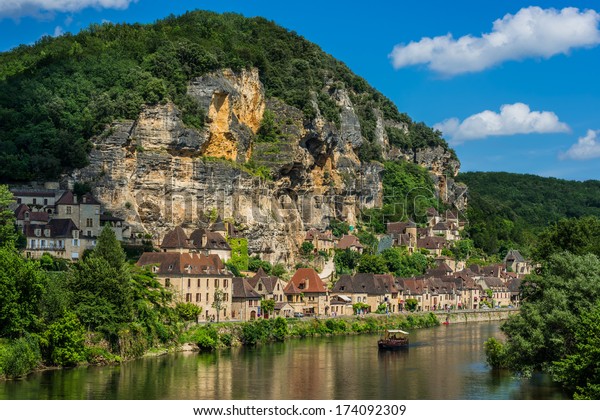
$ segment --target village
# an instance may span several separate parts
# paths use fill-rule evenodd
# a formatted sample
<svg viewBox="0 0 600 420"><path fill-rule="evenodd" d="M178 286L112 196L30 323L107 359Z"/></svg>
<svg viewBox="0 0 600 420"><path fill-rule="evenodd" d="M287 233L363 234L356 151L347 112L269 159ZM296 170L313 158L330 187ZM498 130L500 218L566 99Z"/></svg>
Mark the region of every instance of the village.
<svg viewBox="0 0 600 420"><path fill-rule="evenodd" d="M492 308L513 308L519 306L519 289L522 278L531 272L533 266L516 250L510 250L502 262L484 266L466 264L450 257L444 251L460 238L466 222L451 210L440 214L433 207L427 210L427 223L419 225L411 221L386 223L386 234L379 235L376 249L369 250L350 229L338 238L329 230L307 229L304 243L311 253L327 256L326 268L319 273L314 267L297 267L286 276L269 275L262 267L254 272L245 271L236 276L226 265L232 258L231 239L240 236L230 222L224 222L219 215L209 226L192 230L177 226L155 240L152 252L143 252L135 264L150 269L163 286L173 291L177 302L191 303L201 308L198 322L218 320L247 321L259 318L282 317L289 318L345 316L370 313L395 314L416 311L484 310ZM86 250L94 249L101 230L108 226L123 244L138 244L141 236L122 220L105 211L89 191L80 195L51 183L43 189L13 189L15 214L18 228L26 240L23 252L27 258L40 258L45 254L72 262L81 259ZM338 275L333 268L333 254L349 250L358 254L366 252L380 253L391 248L401 248L410 254L418 251L428 255L430 265L423 275L404 278L393 274L355 273Z"/></svg>

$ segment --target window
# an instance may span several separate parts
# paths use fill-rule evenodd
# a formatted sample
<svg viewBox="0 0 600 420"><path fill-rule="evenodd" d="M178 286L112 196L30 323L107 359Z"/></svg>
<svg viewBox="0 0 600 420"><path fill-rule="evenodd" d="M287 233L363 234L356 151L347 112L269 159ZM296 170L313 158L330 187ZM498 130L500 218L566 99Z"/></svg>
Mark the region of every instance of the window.
<svg viewBox="0 0 600 420"><path fill-rule="evenodd" d="M201 300L201 293L196 293L196 302L200 302Z"/></svg>
<svg viewBox="0 0 600 420"><path fill-rule="evenodd" d="M37 203L37 199L35 198L33 198L32 203L34 205L38 204Z"/></svg>
<svg viewBox="0 0 600 420"><path fill-rule="evenodd" d="M87 218L86 221L86 227L93 227L93 219L91 218Z"/></svg>
<svg viewBox="0 0 600 420"><path fill-rule="evenodd" d="M186 296L186 302L191 302L192 300L192 295L191 293L187 293Z"/></svg>
<svg viewBox="0 0 600 420"><path fill-rule="evenodd" d="M199 278L197 281L197 287L200 288L201 286L201 281Z"/></svg>
<svg viewBox="0 0 600 420"><path fill-rule="evenodd" d="M219 287L219 279L216 279L214 280L215 288L217 288Z"/></svg>
<svg viewBox="0 0 600 420"><path fill-rule="evenodd" d="M278 282L277 284L276 289L278 292L280 290L280 286Z"/></svg>
<svg viewBox="0 0 600 420"><path fill-rule="evenodd" d="M227 288L228 286L228 279L224 279L224 288Z"/></svg>
<svg viewBox="0 0 600 420"><path fill-rule="evenodd" d="M35 248L35 244L36 240L35 239L31 239L30 242L30 248Z"/></svg>
<svg viewBox="0 0 600 420"><path fill-rule="evenodd" d="M209 295L210 297L209 293L206 293L206 301L208 304L209 300Z"/></svg>
<svg viewBox="0 0 600 420"><path fill-rule="evenodd" d="M209 279L206 279L206 287L208 290L209 286Z"/></svg>
<svg viewBox="0 0 600 420"><path fill-rule="evenodd" d="M169 287L171 286L171 282L169 278L168 278L166 279L165 280L165 287Z"/></svg>
<svg viewBox="0 0 600 420"><path fill-rule="evenodd" d="M261 291L263 290L262 283L259 283L258 286L258 290Z"/></svg>
<svg viewBox="0 0 600 420"><path fill-rule="evenodd" d="M188 288L192 287L191 286L191 279L188 279Z"/></svg>
<svg viewBox="0 0 600 420"><path fill-rule="evenodd" d="M79 247L79 239L72 239L72 246L77 247Z"/></svg>
<svg viewBox="0 0 600 420"><path fill-rule="evenodd" d="M66 209L66 214L68 215L72 214L72 210L71 206L67 206Z"/></svg>
<svg viewBox="0 0 600 420"><path fill-rule="evenodd" d="M46 205L48 204L48 200L46 199L43 200L45 206Z"/></svg>

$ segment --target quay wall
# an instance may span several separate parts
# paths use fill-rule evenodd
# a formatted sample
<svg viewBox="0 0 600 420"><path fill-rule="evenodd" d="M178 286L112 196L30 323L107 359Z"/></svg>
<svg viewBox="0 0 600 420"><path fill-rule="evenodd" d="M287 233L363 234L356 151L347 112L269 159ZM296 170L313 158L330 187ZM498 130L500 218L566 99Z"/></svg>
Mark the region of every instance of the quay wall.
<svg viewBox="0 0 600 420"><path fill-rule="evenodd" d="M495 321L506 320L510 316L519 312L519 309L515 308L509 309L482 310L466 311L454 311L447 313L435 313L436 316L441 323L448 322L451 324L458 323L466 323L490 321Z"/></svg>

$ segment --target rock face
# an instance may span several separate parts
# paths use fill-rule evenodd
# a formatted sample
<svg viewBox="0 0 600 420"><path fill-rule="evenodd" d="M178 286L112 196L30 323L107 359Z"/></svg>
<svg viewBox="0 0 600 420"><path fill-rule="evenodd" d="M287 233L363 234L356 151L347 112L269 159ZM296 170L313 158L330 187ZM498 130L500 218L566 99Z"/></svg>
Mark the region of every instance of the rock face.
<svg viewBox="0 0 600 420"><path fill-rule="evenodd" d="M167 230L178 224L190 229L209 223L209 215L217 213L235 225L249 241L249 252L273 263L282 262L291 265L308 227L325 228L331 218L341 218L354 225L362 209L382 205L381 164L361 162L354 151L363 143L360 123L347 92L338 88L332 95L340 110L340 124L336 126L322 117L315 100L316 117L307 122L301 111L276 99L267 100L256 70L235 73L230 70L222 70L190 81L188 93L205 110L206 122L204 130L185 128L178 108L171 103L145 107L136 120L114 122L102 135L95 138L89 166L70 175L70 181L91 182L96 196L108 210L125 219L137 232L149 234L159 243ZM390 157L409 159L429 168L436 178L458 170L458 163L443 149L425 149L412 156L404 156L389 150L384 121L377 109L376 139ZM278 140L267 142L256 136L266 109L271 112L279 131ZM445 182L442 192L447 195L449 182Z"/></svg>

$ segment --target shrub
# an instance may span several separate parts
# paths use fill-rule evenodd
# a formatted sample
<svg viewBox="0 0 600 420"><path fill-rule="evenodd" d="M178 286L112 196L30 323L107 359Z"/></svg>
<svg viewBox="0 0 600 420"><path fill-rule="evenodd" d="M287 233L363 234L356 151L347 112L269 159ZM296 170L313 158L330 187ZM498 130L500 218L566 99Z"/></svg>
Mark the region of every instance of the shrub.
<svg viewBox="0 0 600 420"><path fill-rule="evenodd" d="M178 303L176 306L177 313L182 320L189 321L197 321L197 319L202 310L201 308L196 305L192 303Z"/></svg>
<svg viewBox="0 0 600 420"><path fill-rule="evenodd" d="M25 337L19 338L4 345L0 345L0 374L10 378L16 378L24 376L34 370L41 362L41 354L37 337L30 335L26 335Z"/></svg>
<svg viewBox="0 0 600 420"><path fill-rule="evenodd" d="M64 317L51 324L46 332L43 347L48 361L54 365L65 366L73 366L86 359L86 354L84 346L85 336L85 330L76 315L72 313L67 313Z"/></svg>
<svg viewBox="0 0 600 420"><path fill-rule="evenodd" d="M191 339L196 343L201 351L212 351L216 349L218 344L218 340L219 340L217 331L211 326L207 326L197 330Z"/></svg>

